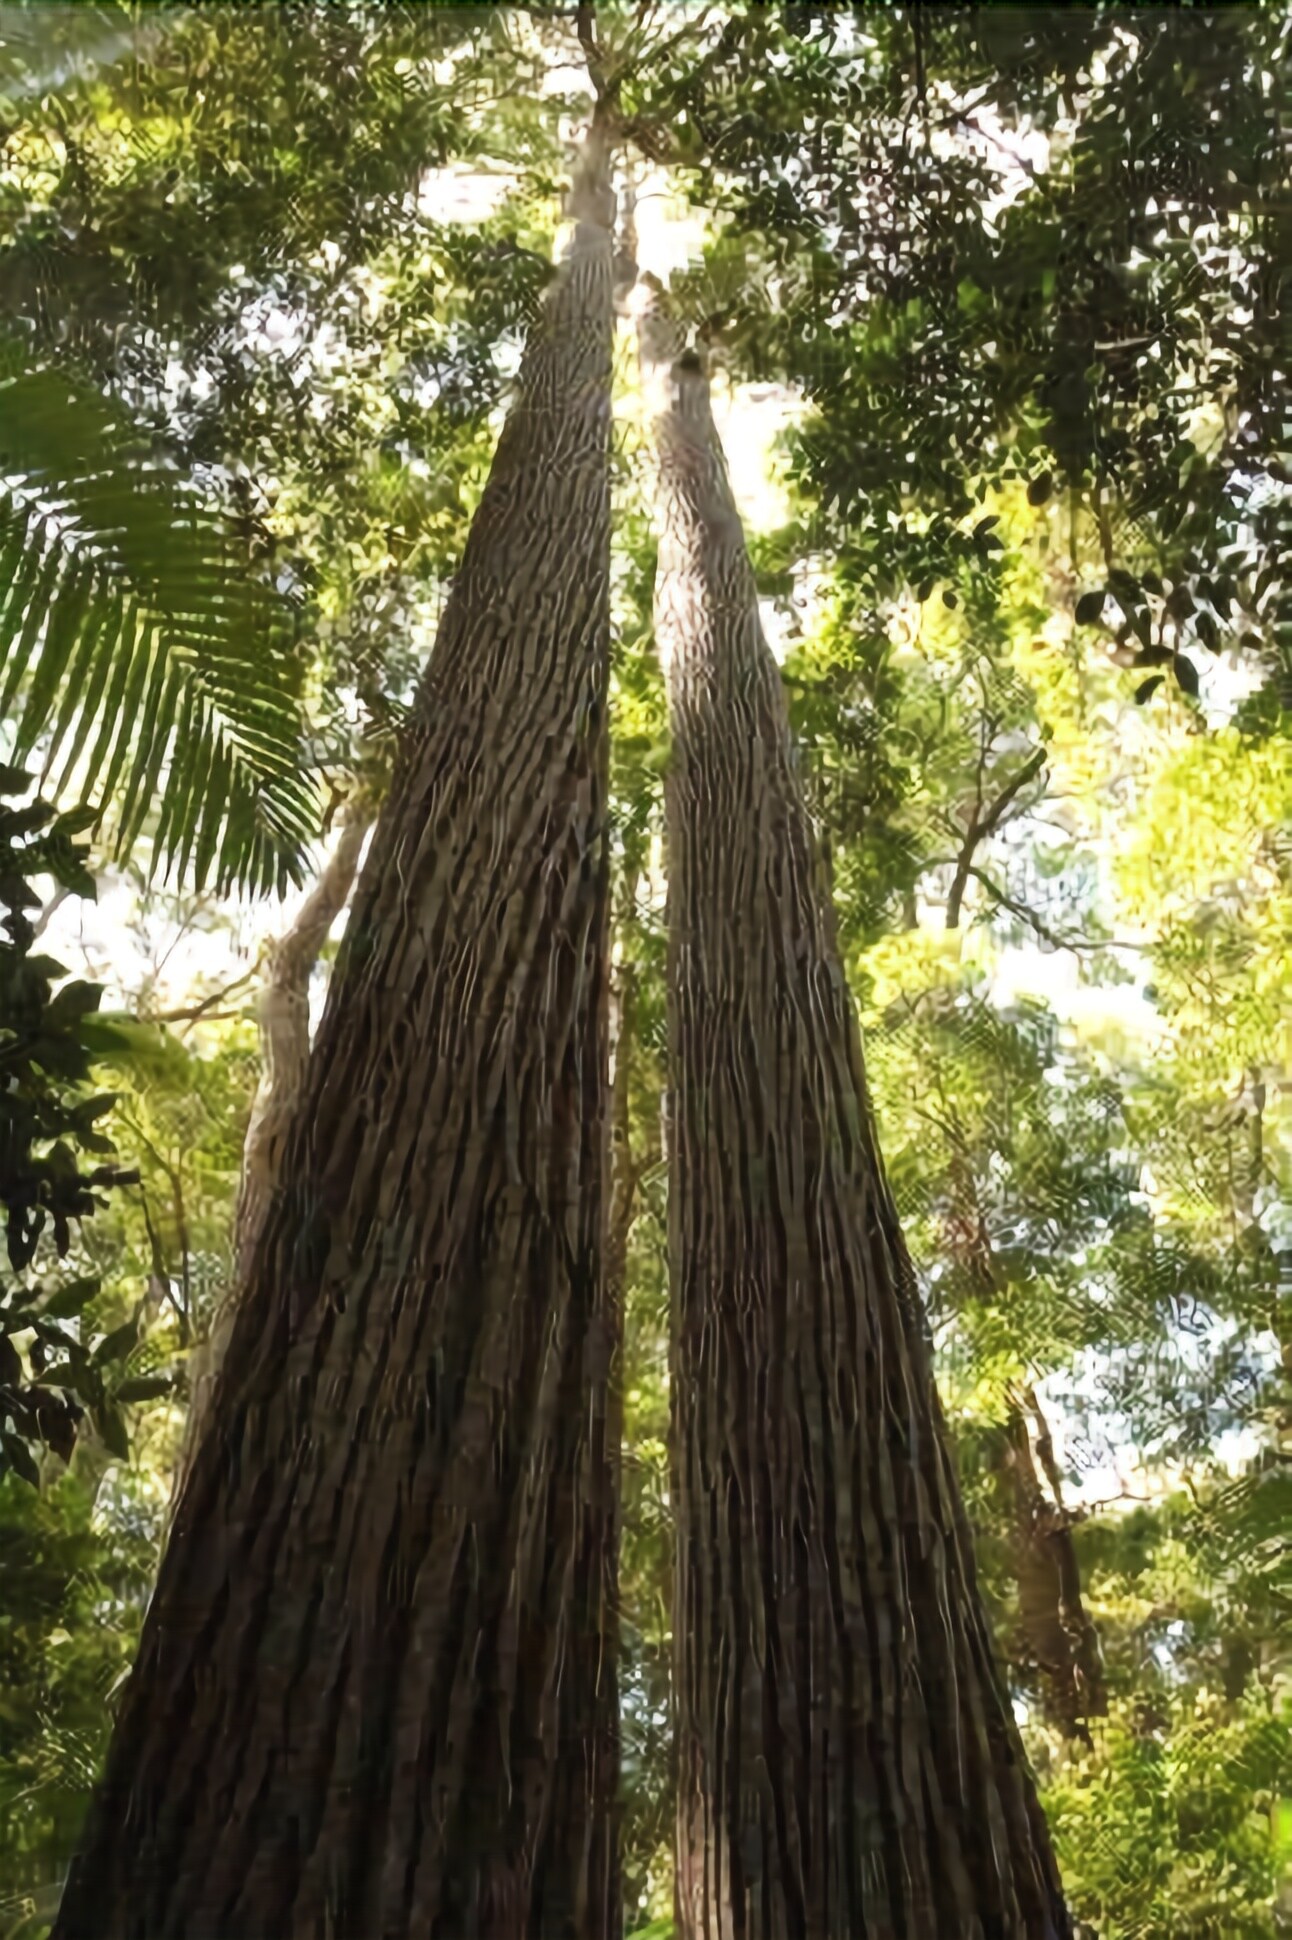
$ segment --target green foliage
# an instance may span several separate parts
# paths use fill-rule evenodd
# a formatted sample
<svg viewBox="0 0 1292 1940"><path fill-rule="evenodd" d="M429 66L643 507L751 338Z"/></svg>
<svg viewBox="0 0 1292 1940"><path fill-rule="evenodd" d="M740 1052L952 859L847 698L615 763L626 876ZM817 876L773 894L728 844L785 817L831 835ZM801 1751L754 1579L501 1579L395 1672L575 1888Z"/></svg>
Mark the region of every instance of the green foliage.
<svg viewBox="0 0 1292 1940"><path fill-rule="evenodd" d="M670 1704L672 1526L669 1508L669 1405L666 1379L668 1314L666 1266L659 1184L647 1193L635 1230L631 1254L624 1357L623 1530L620 1555L621 1639L621 1780L625 1806L622 1831L625 1910L628 1923L647 1917L671 1909L673 1812L674 1806Z"/></svg>
<svg viewBox="0 0 1292 1940"><path fill-rule="evenodd" d="M1074 1906L1101 1935L1147 1939L1273 1934L1271 1907L1283 1860L1279 1830L1292 1788L1292 1704L1271 1643L1278 1621L1265 1593L1233 1568L1234 1552L1213 1511L1224 1518L1227 1489L1170 1499L1082 1531L1085 1578L1097 1612L1114 1699L1091 1750L1076 1748L1050 1765L1045 1796Z"/></svg>
<svg viewBox="0 0 1292 1940"><path fill-rule="evenodd" d="M1271 1824L1292 1777L1292 1709L1257 1696L1230 1707L1206 1693L1165 1694L1155 1711L1142 1697L1118 1703L1101 1732L1098 1751L1046 1790L1046 1801L1072 1905L1107 1940L1264 1940L1274 1932L1269 1911L1278 1876Z"/></svg>
<svg viewBox="0 0 1292 1940"><path fill-rule="evenodd" d="M292 648L290 610L238 557L228 528L183 481L149 462L134 428L86 386L51 368L26 368L16 342L0 357L0 459L7 478L0 516L0 711L21 698L12 751L20 761L40 746L47 777L62 752L61 793L75 780L84 799L99 797L100 819L113 812L115 853L127 853L151 816L155 857L225 891L234 881L265 890L299 874L303 846L315 827L312 792L300 765L299 662Z"/></svg>
<svg viewBox="0 0 1292 1940"><path fill-rule="evenodd" d="M93 896L94 884L74 836L86 819L82 813L58 817L48 804L37 801L22 808L0 807L0 904L8 940L0 940L0 1200L4 1208L8 1263L14 1277L0 1291L0 1478L10 1468L28 1484L39 1485L38 1451L47 1448L69 1460L79 1424L88 1409L97 1434L120 1455L127 1451L121 1405L136 1397L129 1382L113 1378L137 1338L136 1318L97 1337L81 1318L101 1288L97 1274L44 1272L47 1256L64 1263L72 1251L74 1226L104 1205L103 1191L135 1183L139 1175L116 1164L113 1142L97 1127L115 1099L89 1089L94 1065L107 1036L93 1021L102 992L81 980L67 980L63 965L32 951L38 936L28 912L42 902L30 878L43 876L64 891ZM10 768L0 770L0 798L21 798L33 779ZM99 1161L82 1171L82 1154Z"/></svg>
<svg viewBox="0 0 1292 1940"><path fill-rule="evenodd" d="M55 1907L65 1867L75 1844L110 1732L113 1694L128 1670L154 1571L160 1524L145 1498L132 1502L128 1490L106 1501L95 1470L79 1450L71 1469L40 1494L28 1489L12 1474L0 1476L0 1550L6 1559L0 1631L0 1932L42 1932ZM34 1924L17 1924L29 1910Z"/></svg>
<svg viewBox="0 0 1292 1940"><path fill-rule="evenodd" d="M156 1310L146 1338L149 1357L175 1358L206 1337L215 1309L232 1273L232 1218L241 1170L243 1142L259 1071L252 1020L234 1014L182 1037L166 1025L113 1017L114 1047L104 1061L122 1087L113 1114L113 1136L140 1173L140 1194L97 1223L95 1238L104 1274L114 1285L147 1285Z"/></svg>
<svg viewBox="0 0 1292 1940"><path fill-rule="evenodd" d="M725 54L672 85L669 107L684 110L709 150L694 178L696 200L730 213L694 299L715 304L725 354L756 377L789 374L815 406L799 437L799 470L814 492L817 539L855 551L859 570L877 590L954 578L969 558L984 496L1018 480L1035 510L1083 522L1100 550L1100 587L1074 588L1082 624L1099 623L1129 665L1169 668L1183 693L1195 693L1198 661L1237 641L1261 658L1273 688L1288 671L1274 623L1284 589L1285 426L1278 395L1288 238L1285 9L942 10L740 9L743 30ZM742 302L723 300L737 257Z"/></svg>
<svg viewBox="0 0 1292 1940"><path fill-rule="evenodd" d="M0 176L0 310L25 361L10 383L9 405L25 403L35 446L16 455L38 495L18 505L30 529L22 559L49 572L11 671L31 650L22 741L63 756L61 780L112 793L118 854L139 846L193 880L281 890L317 829L317 780L360 771L379 792L487 460L486 420L502 395L509 352L547 274L550 208L528 182L482 225L445 220L458 164L498 157L551 170L556 110L523 85L501 104L488 77L497 24L486 9L360 5L335 8L100 10L103 38L77 53L59 10L11 8L0 33L18 71L43 78L0 101L9 143Z"/></svg>

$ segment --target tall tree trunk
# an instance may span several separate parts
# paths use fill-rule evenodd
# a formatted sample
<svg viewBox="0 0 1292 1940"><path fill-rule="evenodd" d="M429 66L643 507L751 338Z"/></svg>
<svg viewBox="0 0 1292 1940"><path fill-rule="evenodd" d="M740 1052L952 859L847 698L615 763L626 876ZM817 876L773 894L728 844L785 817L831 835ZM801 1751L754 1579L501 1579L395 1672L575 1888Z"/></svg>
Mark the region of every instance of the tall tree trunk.
<svg viewBox="0 0 1292 1940"><path fill-rule="evenodd" d="M59 1940L518 1940L604 1940L619 1929L612 1812L617 1762L612 1464L606 1413L611 1342L604 1288L608 860L606 838L612 200L594 148L570 196L576 229L535 331L420 697L418 723L380 820L213 1400L212 1421L182 1495L90 1827L54 1930Z"/></svg>
<svg viewBox="0 0 1292 1940"><path fill-rule="evenodd" d="M217 1305L208 1336L190 1357L188 1413L172 1498L177 1501L206 1427L211 1394L231 1336L240 1289L246 1284L255 1256L255 1246L281 1170L283 1153L304 1085L310 1050L309 984L327 936L350 894L373 813L365 806L351 807L333 851L293 922L270 950L258 1006L262 1069L244 1140L242 1171L234 1222L232 1280Z"/></svg>
<svg viewBox="0 0 1292 1940"><path fill-rule="evenodd" d="M644 362L658 440L660 545L656 624L671 706L672 758L665 785L670 911L672 1368L678 1537L674 1632L679 1807L677 1920L685 1940L853 1940L1023 1936L1051 1940L1071 1933L1042 1815L995 1669L907 1255L876 1149L857 1033L792 750L779 673L761 632L755 588L697 357L682 355L659 309L643 318Z"/></svg>

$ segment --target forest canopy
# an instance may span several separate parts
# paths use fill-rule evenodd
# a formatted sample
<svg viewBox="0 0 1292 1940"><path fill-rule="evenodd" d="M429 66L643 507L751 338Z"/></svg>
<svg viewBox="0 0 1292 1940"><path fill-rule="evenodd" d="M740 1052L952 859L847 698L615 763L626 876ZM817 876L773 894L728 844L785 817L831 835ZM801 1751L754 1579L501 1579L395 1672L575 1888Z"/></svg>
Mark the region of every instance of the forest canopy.
<svg viewBox="0 0 1292 1940"><path fill-rule="evenodd" d="M124 1878L98 1850L185 1677L145 1626L207 1579L200 1546L230 1472L265 1462L257 1506L303 1571L326 1543L290 1494L307 1444L356 1558L389 1536L373 1647L358 1670L364 1584L319 1589L293 1677L355 1677L371 1715L349 1750L405 1893L359 1873L337 1886L402 1932L483 1932L500 1905L536 1936L806 1940L829 1867L804 1860L805 1901L732 1832L749 1925L710 1892L733 1806L696 1754L737 1632L774 1684L745 1705L785 1753L778 1826L803 1810L802 1851L831 1850L793 1777L795 1666L772 1621L845 1660L857 1637L816 1584L851 1584L846 1448L859 1447L855 1580L873 1654L850 1699L876 1772L880 1849L899 1850L903 1707L884 1686L885 1595L901 1578L919 1632L919 1562L877 1566L894 1530L933 1525L956 1664L982 1667L984 1789L1016 1730L1039 1807L999 1805L1018 1852L1014 1931L1135 1940L1261 1940L1292 1923L1292 828L1291 11L1283 0L1203 6L423 5L52 4L0 6L0 1286L0 1940L89 1933L65 1884ZM434 1878L399 1798L485 1694L505 1707L473 1777L553 1831L524 1886ZM495 1548L435 1609L444 1713L410 1749L385 1673L420 1613L402 1518L439 1490ZM280 1596L267 1536L210 1595L209 1653L236 1695L190 1713L217 1743L238 1716L235 1643ZM924 1935L994 1886L941 1863L927 1835L934 1927L890 1880L883 1916L855 1885L856 1931ZM179 1890L245 1909L214 1781L200 1854L170 1825ZM314 1933L308 1841L286 1870L247 1833L244 1870L289 1931ZM779 1369L834 1355L798 1444L777 1439ZM759 1307L782 1232L786 1287L826 1286L799 1334L793 1296L759 1334L721 1305ZM396 1506L372 1421L385 1410L413 1478ZM428 1356L423 1417L379 1343ZM146 1894L103 1935L179 1931ZM745 1613L754 1550L794 1587ZM344 1352L378 1384L308 1388ZM357 1837L320 1778L315 1833ZM488 1834L467 1819L466 1861L488 1880ZM454 1469L479 1403L487 1455Z"/></svg>

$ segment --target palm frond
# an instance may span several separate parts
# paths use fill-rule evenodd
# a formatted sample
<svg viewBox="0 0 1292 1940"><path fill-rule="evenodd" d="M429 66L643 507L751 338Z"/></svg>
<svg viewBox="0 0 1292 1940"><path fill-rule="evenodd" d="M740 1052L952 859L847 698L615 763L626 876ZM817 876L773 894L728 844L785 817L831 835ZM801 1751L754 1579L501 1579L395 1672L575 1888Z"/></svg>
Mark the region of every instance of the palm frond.
<svg viewBox="0 0 1292 1940"><path fill-rule="evenodd" d="M19 704L12 757L42 750L45 781L63 795L72 784L100 810L102 833L120 856L147 830L152 838L154 868L193 873L194 884L266 890L299 879L304 848L316 828L316 801L302 762L299 671L290 606L237 559L228 526L184 479L150 461L134 426L95 391L53 368L24 368L20 349L0 341L0 717Z"/></svg>

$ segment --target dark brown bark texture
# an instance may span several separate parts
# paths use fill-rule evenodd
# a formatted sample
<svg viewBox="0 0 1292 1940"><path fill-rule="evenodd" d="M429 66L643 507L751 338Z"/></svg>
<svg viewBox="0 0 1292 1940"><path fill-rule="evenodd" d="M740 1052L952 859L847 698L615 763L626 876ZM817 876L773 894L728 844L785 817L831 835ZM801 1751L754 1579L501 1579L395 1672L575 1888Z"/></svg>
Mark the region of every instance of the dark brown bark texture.
<svg viewBox="0 0 1292 1940"><path fill-rule="evenodd" d="M1042 1814L995 1669L911 1273L871 1124L857 1028L792 749L780 677L760 628L755 586L710 413L706 375L656 311L642 322L643 362L658 442L660 551L655 625L670 698L672 754L665 795L670 907L670 1191L677 1570L673 1626L679 1803L677 1921L685 1940L920 1940L1023 1936L1057 1940L1071 1932Z"/></svg>
<svg viewBox="0 0 1292 1940"><path fill-rule="evenodd" d="M54 1930L60 1940L603 1940L619 1931L613 1817L617 1759L612 1464L606 1429L612 1338L605 1298L608 593L612 206L601 172L583 171L571 198L578 225L535 332L420 696L418 725L382 813L213 1402L213 1422L182 1495L91 1825Z"/></svg>

